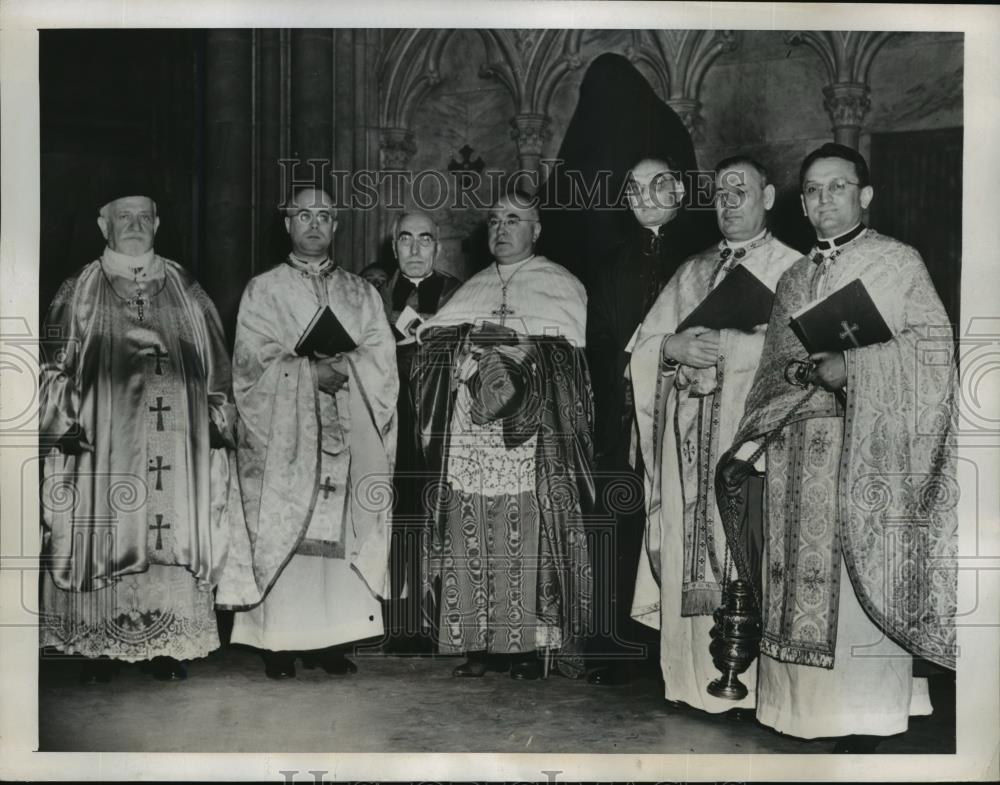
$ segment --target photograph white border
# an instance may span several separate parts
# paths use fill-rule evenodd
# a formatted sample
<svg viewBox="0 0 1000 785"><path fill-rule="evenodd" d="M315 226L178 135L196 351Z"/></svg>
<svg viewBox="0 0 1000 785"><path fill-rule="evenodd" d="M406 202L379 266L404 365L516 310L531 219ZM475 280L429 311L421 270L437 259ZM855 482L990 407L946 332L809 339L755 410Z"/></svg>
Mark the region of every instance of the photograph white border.
<svg viewBox="0 0 1000 785"><path fill-rule="evenodd" d="M7 342L22 329L38 335L39 161L38 28L256 27L672 28L957 31L965 32L962 315L963 335L974 317L1000 341L1000 220L990 198L1000 180L1000 11L997 7L739 3L472 2L468 1L331 3L315 0L200 2L177 0L60 2L56 0L5 0L0 10L0 341ZM324 780L667 780L924 781L997 779L1000 715L1000 517L996 488L984 488L985 497L960 499L960 609L975 610L957 633L961 652L957 681L957 751L956 755L876 756L791 755L293 754L37 753L37 631L24 623L21 603L38 573L29 561L38 551L38 526L22 526L24 520L38 520L38 498L21 498L21 487L38 487L21 469L27 460L35 467L33 448L5 443L3 412L22 411L37 385L31 369L0 369L0 653L0 777L4 779L88 780L181 779L286 781L282 770L299 770L296 782L312 782L310 771L325 771ZM976 421L994 424L998 432L989 447L963 442L959 455L977 462L982 485L995 485L1000 472L1000 349L994 370L979 379ZM986 519L975 521L977 506Z"/></svg>

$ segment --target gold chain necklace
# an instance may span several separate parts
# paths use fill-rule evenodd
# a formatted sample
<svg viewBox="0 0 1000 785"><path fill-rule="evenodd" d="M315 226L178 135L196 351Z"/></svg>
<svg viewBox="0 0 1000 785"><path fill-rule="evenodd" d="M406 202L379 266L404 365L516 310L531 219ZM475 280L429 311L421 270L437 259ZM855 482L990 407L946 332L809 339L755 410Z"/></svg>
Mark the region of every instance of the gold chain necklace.
<svg viewBox="0 0 1000 785"><path fill-rule="evenodd" d="M150 296L146 297L144 292L138 289L139 281L134 279L137 289L136 294L131 298L123 297L117 290L114 284L108 275L103 264L99 264L104 278L109 287L116 297L123 302L126 306L135 307L137 311L137 317L139 322L144 322L144 309L146 305L150 304L152 299L160 294L165 287L167 279L166 270L164 270L163 280L158 289Z"/></svg>
<svg viewBox="0 0 1000 785"><path fill-rule="evenodd" d="M513 279L534 256L532 255L523 260L519 263L521 266L511 274L509 278L505 280L500 273L500 266L499 262L495 262L495 272L501 284L501 293L502 299L500 307L492 312L492 316L499 316L501 326L504 326L506 317L516 313L507 306L507 291L510 284Z"/></svg>

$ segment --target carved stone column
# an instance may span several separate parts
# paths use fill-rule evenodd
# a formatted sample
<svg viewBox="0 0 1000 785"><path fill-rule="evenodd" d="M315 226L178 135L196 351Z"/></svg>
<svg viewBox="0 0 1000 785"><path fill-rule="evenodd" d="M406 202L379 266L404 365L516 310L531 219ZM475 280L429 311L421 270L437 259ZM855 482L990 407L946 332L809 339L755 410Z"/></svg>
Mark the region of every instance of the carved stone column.
<svg viewBox="0 0 1000 785"><path fill-rule="evenodd" d="M835 142L846 145L855 149L859 147L861 129L870 106L870 87L862 83L846 83L840 82L823 87L824 107L830 115Z"/></svg>
<svg viewBox="0 0 1000 785"><path fill-rule="evenodd" d="M257 78L255 109L255 224L253 261L254 272L266 269L282 257L288 250L288 239L279 209L287 196L289 185L282 171L280 161L289 158L290 124L288 76L289 72L289 31L276 29L255 30L255 69Z"/></svg>
<svg viewBox="0 0 1000 785"><path fill-rule="evenodd" d="M210 262L204 266L200 281L215 303L228 334L232 339L239 302L243 288L251 273L250 267L252 226L252 111L251 90L252 76L252 30L215 29L208 32L206 50L205 107L205 214L213 217L205 233L204 256Z"/></svg>
<svg viewBox="0 0 1000 785"><path fill-rule="evenodd" d="M312 159L322 160L332 171L333 119L333 35L330 29L298 29L291 32L291 156L303 162Z"/></svg>
<svg viewBox="0 0 1000 785"><path fill-rule="evenodd" d="M537 172L544 146L547 140L551 138L551 131L549 127L550 119L546 114L522 113L511 119L511 137L517 145L518 151L519 165L522 170Z"/></svg>
<svg viewBox="0 0 1000 785"><path fill-rule="evenodd" d="M869 92L870 73L874 59L886 41L898 33L892 32L852 31L846 32L797 31L787 34L786 39L791 45L805 45L817 53L825 67L830 81L823 89L824 105L831 119L833 133L836 142L858 149L864 120L870 105Z"/></svg>

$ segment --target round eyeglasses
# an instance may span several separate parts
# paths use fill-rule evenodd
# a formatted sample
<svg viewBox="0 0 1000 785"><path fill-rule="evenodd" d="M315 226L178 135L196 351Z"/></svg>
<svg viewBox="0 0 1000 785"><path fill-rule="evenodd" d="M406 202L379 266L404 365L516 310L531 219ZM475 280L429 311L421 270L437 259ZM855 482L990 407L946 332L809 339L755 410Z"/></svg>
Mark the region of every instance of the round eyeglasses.
<svg viewBox="0 0 1000 785"><path fill-rule="evenodd" d="M803 194L806 199L815 199L819 198L824 189L833 197L838 197L843 195L847 190L849 186L859 186L860 182L847 180L840 178L832 181L826 185L813 182L807 182L803 187Z"/></svg>
<svg viewBox="0 0 1000 785"><path fill-rule="evenodd" d="M332 214L324 211L320 212L311 212L307 210L303 210L295 214L295 220L302 225L310 225L314 220L320 225L330 225L335 220Z"/></svg>

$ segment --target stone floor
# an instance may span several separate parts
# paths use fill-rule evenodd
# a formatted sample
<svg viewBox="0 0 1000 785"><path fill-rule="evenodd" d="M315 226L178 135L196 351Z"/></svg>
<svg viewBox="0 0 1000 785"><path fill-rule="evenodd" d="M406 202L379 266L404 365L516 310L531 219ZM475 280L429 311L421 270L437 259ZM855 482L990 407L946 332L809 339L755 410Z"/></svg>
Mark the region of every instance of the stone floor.
<svg viewBox="0 0 1000 785"><path fill-rule="evenodd" d="M240 647L227 647L188 665L189 678L184 682L158 683L134 665L123 665L112 683L85 687L77 683L77 662L43 659L39 679L39 739L41 751L337 752L732 753L828 753L833 745L831 740L801 741L756 725L667 707L662 699L662 684L654 670L644 673L625 687L597 687L553 675L546 681L518 682L495 672L478 679L454 679L449 672L461 660L449 657L392 657L379 654L354 656L359 673L338 678L317 670L300 670L294 680L276 682L266 678L256 651ZM954 683L941 675L930 680L935 715L912 723L909 732L883 741L880 753L952 753L955 747Z"/></svg>

